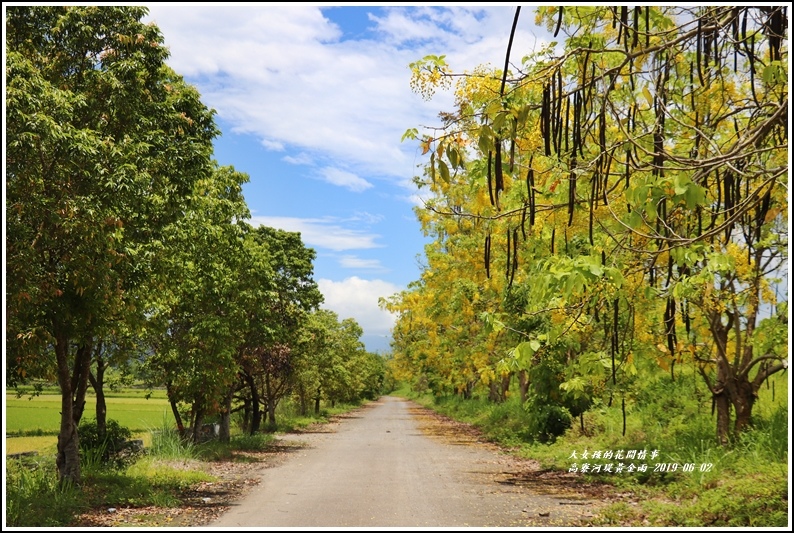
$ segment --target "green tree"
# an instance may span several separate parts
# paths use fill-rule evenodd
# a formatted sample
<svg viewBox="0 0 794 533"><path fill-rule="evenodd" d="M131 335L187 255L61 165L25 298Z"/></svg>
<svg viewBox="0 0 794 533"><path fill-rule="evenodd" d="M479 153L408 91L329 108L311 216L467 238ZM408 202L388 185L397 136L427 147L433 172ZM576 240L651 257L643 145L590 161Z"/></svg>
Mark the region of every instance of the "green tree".
<svg viewBox="0 0 794 533"><path fill-rule="evenodd" d="M108 322L141 309L125 294L131 284L147 279L147 254L165 226L182 216L182 208L196 181L211 174L212 140L217 133L210 111L201 103L198 93L164 64L167 52L157 26L140 22L147 9L138 7L109 7L9 6L6 19L7 75L6 105L7 330L7 383L12 385L30 377L56 377L62 392L61 422L56 463L62 481L80 482L77 426L83 409L95 336Z"/></svg>
<svg viewBox="0 0 794 533"><path fill-rule="evenodd" d="M314 414L319 414L321 400L333 402L340 401L356 402L366 399L372 399L379 395L385 379L385 366L383 361L378 355L367 352L360 339L364 331L353 318L340 320L335 312L325 309L318 309L309 315L302 329L299 343L296 351L297 359L294 389L303 413L308 411L307 405L309 399L314 399Z"/></svg>
<svg viewBox="0 0 794 533"><path fill-rule="evenodd" d="M238 346L238 356L241 363L242 386L247 392L244 399L250 406L252 414L250 429L252 434L258 431L260 423L259 409L260 403L265 407L269 428L275 428L276 423L275 410L280 400L291 392L296 362L293 355L299 341L300 332L308 314L322 302L322 296L313 277L313 263L315 251L304 246L299 233L261 226L251 230L251 236L256 246L266 254L266 268L253 273L253 282L248 286L260 295L249 302L248 311L249 320L246 332Z"/></svg>
<svg viewBox="0 0 794 533"><path fill-rule="evenodd" d="M153 353L146 363L152 381L165 384L178 428L184 434L185 428L178 407L181 403L188 404L193 441L199 441L202 421L206 416L219 414L223 410L225 396L237 376L236 346L247 325L246 316L247 294L241 290L243 273L246 263L244 240L250 227L244 220L250 216L242 194L242 186L248 179L247 175L237 172L231 167L218 167L209 179L199 181L182 220L171 226L166 242L164 258L167 262L168 283L162 288L159 302L161 307L150 318L154 335L152 343Z"/></svg>

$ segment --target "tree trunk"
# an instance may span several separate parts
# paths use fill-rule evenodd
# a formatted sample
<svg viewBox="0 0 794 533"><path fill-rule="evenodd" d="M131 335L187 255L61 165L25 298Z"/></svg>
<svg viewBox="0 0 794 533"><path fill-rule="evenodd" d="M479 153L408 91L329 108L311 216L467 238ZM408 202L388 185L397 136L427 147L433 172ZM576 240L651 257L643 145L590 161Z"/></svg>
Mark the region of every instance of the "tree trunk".
<svg viewBox="0 0 794 533"><path fill-rule="evenodd" d="M71 388L73 405L72 416L76 427L79 426L80 421L84 412L86 401L85 399L89 385L89 378L93 341L89 338L81 343L76 352L71 381Z"/></svg>
<svg viewBox="0 0 794 533"><path fill-rule="evenodd" d="M174 416L176 425L177 425L177 430L180 437L184 438L186 431L180 414L178 408L177 401L173 398L171 385L169 381L166 385L166 389L173 416Z"/></svg>
<svg viewBox="0 0 794 533"><path fill-rule="evenodd" d="M319 416L320 412L320 404L321 398L320 391L318 388L317 394L314 399L314 414Z"/></svg>
<svg viewBox="0 0 794 533"><path fill-rule="evenodd" d="M102 344L100 342L95 351L96 369L96 377L93 373L89 372L89 380L96 397L96 405L95 412L97 428L97 432L100 439L104 439L106 434L107 416L107 409L106 400L104 392L104 375L108 366L105 362L101 355Z"/></svg>
<svg viewBox="0 0 794 533"><path fill-rule="evenodd" d="M717 437L720 444L724 446L728 445L730 438L730 430L731 404L727 388L727 379L722 369L722 365L717 365L720 367L718 371L718 376L713 395L713 401L717 414Z"/></svg>
<svg viewBox="0 0 794 533"><path fill-rule="evenodd" d="M492 380L489 384L489 401L496 403L500 403L499 384L496 380Z"/></svg>
<svg viewBox="0 0 794 533"><path fill-rule="evenodd" d="M307 394L305 388L301 383L297 387L297 393L299 401L299 408L300 416L306 416L308 410L307 401Z"/></svg>
<svg viewBox="0 0 794 533"><path fill-rule="evenodd" d="M220 425L218 439L219 437L220 442L229 443L231 439L231 419L232 401L234 393L234 388L230 387L228 392L223 400L223 406L220 413Z"/></svg>
<svg viewBox="0 0 794 533"><path fill-rule="evenodd" d="M194 414L192 424L192 443L198 443L202 441L202 432L203 412L202 408L194 404L193 410Z"/></svg>
<svg viewBox="0 0 794 533"><path fill-rule="evenodd" d="M79 484L81 479L79 451L79 440L76 426L73 415L73 404L72 385L68 357L68 339L65 334L61 333L56 325L56 336L55 349L58 372L58 380L61 391L61 418L57 446L56 464L58 471L59 481L63 484Z"/></svg>
<svg viewBox="0 0 794 533"><path fill-rule="evenodd" d="M511 383L512 373L508 373L502 377L501 384L501 392L500 390L501 401L505 401L509 395L510 381Z"/></svg>
<svg viewBox="0 0 794 533"><path fill-rule="evenodd" d="M251 413L250 400L246 398L244 401L243 410L242 429L241 427L243 433L246 434L249 432L251 417Z"/></svg>
<svg viewBox="0 0 794 533"><path fill-rule="evenodd" d="M267 416L268 418L267 423L267 427L268 431L275 431L277 426L276 423L276 419L275 410L277 405L277 401L273 398L270 395L267 399Z"/></svg>
<svg viewBox="0 0 794 533"><path fill-rule="evenodd" d="M254 435L259 431L261 422L260 407L260 399L254 378L246 372L243 375L251 394L251 420L250 435Z"/></svg>
<svg viewBox="0 0 794 533"><path fill-rule="evenodd" d="M731 398L736 413L736 417L734 427L734 435L737 436L743 431L752 425L752 409L757 396L752 384L740 377L737 380L735 397Z"/></svg>
<svg viewBox="0 0 794 533"><path fill-rule="evenodd" d="M518 374L521 404L523 405L526 403L528 395L528 391L530 384L529 376L527 370L521 370Z"/></svg>
<svg viewBox="0 0 794 533"><path fill-rule="evenodd" d="M300 408L300 415L304 417L307 415L308 411L308 404L307 399L305 395L300 395L299 410Z"/></svg>

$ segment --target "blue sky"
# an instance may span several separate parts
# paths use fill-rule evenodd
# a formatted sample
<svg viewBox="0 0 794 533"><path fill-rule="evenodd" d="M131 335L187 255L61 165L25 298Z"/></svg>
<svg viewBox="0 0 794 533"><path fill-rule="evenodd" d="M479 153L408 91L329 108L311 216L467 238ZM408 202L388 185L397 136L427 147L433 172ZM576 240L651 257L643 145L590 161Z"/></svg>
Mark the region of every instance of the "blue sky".
<svg viewBox="0 0 794 533"><path fill-rule="evenodd" d="M315 278L326 300L323 306L338 313L341 318L354 318L364 329L363 341L370 351L387 351L394 317L378 308L378 298L395 294L419 277L425 240L412 208L422 203L420 193L411 182L424 160L415 141L400 142L406 129L437 126L437 112L452 110L452 92L440 92L429 103L411 91L409 64L428 54L445 54L454 71L470 70L483 63L501 68L516 7L507 5L426 7L406 5L387 5L363 7L292 4L151 4L148 19L159 25L171 54L169 64L200 91L204 103L217 111L216 119L223 135L215 143L215 157L221 165L231 165L251 177L243 192L255 223L301 232L304 243L316 250ZM534 25L534 9L525 6L522 11L511 58L513 62L544 44L544 31Z"/></svg>

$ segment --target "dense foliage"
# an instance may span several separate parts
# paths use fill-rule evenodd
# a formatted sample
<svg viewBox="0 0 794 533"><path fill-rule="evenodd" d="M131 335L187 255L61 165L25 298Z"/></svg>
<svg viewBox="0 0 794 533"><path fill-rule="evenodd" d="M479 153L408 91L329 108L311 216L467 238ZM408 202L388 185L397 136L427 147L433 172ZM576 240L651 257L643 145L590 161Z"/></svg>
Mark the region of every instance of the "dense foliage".
<svg viewBox="0 0 794 533"><path fill-rule="evenodd" d="M199 93L164 63L169 55L157 25L141 23L147 8L127 6L10 6L6 18L6 270L6 386L57 382L62 395L57 460L60 481L80 484L79 429L90 385L96 394L96 440L111 438L104 395L106 369L127 377L138 371L150 386L166 386L178 430L186 437L185 417L197 441L205 419L221 417L228 441L231 412L265 405L273 425L277 400L291 393L302 365L314 365L312 356L295 357L307 317L323 300L312 278L314 251L304 247L299 234L252 226L241 188L249 177L212 160L213 141L218 134L213 112L202 103ZM358 400L368 384L344 395L347 400ZM335 400L323 391L316 400ZM234 396L245 388L251 393L245 398Z"/></svg>
<svg viewBox="0 0 794 533"><path fill-rule="evenodd" d="M499 70L485 67L455 75L443 56L428 56L412 64L412 87L426 99L455 82L455 109L440 114L441 124L423 133L409 128L403 139L417 140L427 159L423 175L414 179L431 197L416 213L427 235L435 239L426 249L427 266L419 281L383 304L398 315L393 344L396 368L422 390L470 396L476 384L486 385L493 401L503 401L512 377L518 377L522 402L529 410L534 434L544 440L560 434L573 419L594 406L620 406L624 417L642 393L652 363L675 380L684 367L695 371L714 404L718 440L725 445L750 427L757 393L770 376L787 369L787 295L779 295L787 271L788 153L788 77L786 7L630 7L568 6L538 8L535 21L560 39Z"/></svg>

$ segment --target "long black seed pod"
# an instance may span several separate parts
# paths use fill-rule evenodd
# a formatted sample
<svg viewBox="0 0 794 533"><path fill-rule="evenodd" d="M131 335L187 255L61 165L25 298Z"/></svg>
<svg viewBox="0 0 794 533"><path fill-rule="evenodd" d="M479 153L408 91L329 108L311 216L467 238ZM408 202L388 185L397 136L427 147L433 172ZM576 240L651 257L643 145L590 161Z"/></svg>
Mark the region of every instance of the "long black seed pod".
<svg viewBox="0 0 794 533"><path fill-rule="evenodd" d="M557 130L555 150L558 154L560 153L563 123L564 118L563 115L563 83L561 69L558 69L557 73L558 89L557 91L558 95L557 111L556 115L557 121Z"/></svg>
<svg viewBox="0 0 794 533"><path fill-rule="evenodd" d="M602 201L605 206L608 202L607 194L608 186L608 182L611 170L611 166L614 158L614 153L615 147L607 154L606 168L603 174L603 181L602 188L603 196Z"/></svg>
<svg viewBox="0 0 794 533"><path fill-rule="evenodd" d="M675 322L676 308L675 298L669 297L667 301L664 318L667 342L667 346L671 356L674 357L677 343Z"/></svg>
<svg viewBox="0 0 794 533"><path fill-rule="evenodd" d="M732 37L734 48L734 69L735 73L738 73L738 65L739 43L739 19L740 7L734 7L732 11L731 30L732 28Z"/></svg>
<svg viewBox="0 0 794 533"><path fill-rule="evenodd" d="M509 280L511 271L511 232L509 226L507 229L507 248L506 271L505 270L506 275L506 279Z"/></svg>
<svg viewBox="0 0 794 533"><path fill-rule="evenodd" d="M534 170L532 166L534 156L532 156L529 163L529 167L526 180L527 184L528 195L529 205L529 215L530 227L534 227L536 205L535 200L535 191L534 174Z"/></svg>
<svg viewBox="0 0 794 533"><path fill-rule="evenodd" d="M771 200L771 191L767 191L764 196L761 203L757 209L756 215L755 226L755 238L756 242L761 241L761 230L766 217L769 211Z"/></svg>
<svg viewBox="0 0 794 533"><path fill-rule="evenodd" d="M500 210L499 201L499 195L504 189L503 174L501 152L501 139L496 139L495 146L494 166L495 174L495 201L497 210Z"/></svg>
<svg viewBox="0 0 794 533"><path fill-rule="evenodd" d="M569 95L566 99L565 124L564 131L565 149L566 154L569 150L569 126L570 108L571 100Z"/></svg>
<svg viewBox="0 0 794 533"><path fill-rule="evenodd" d="M758 101L755 89L755 84L754 80L755 74L755 68L754 64L755 60L754 47L754 35L750 35L749 44L750 50L749 50L750 72L750 85L754 103L758 106Z"/></svg>
<svg viewBox="0 0 794 533"><path fill-rule="evenodd" d="M577 181L575 172L576 166L576 159L577 158L573 157L571 163L569 178L569 187L568 210L569 219L568 220L568 226L572 226L573 219L575 199L576 181Z"/></svg>
<svg viewBox="0 0 794 533"><path fill-rule="evenodd" d="M649 16L649 12L651 8L650 6L645 6L645 17L646 39L646 47L650 47L650 31Z"/></svg>
<svg viewBox="0 0 794 533"><path fill-rule="evenodd" d="M686 333L689 335L691 331L691 319L689 315L689 305L688 301L684 301L682 305L682 309Z"/></svg>
<svg viewBox="0 0 794 533"><path fill-rule="evenodd" d="M715 169L715 186L714 190L716 190L717 194L716 202L713 207L711 211L711 217L709 225L706 229L706 231L710 231L716 223L717 218L720 211L720 207L722 203L722 186L721 177L719 169Z"/></svg>
<svg viewBox="0 0 794 533"><path fill-rule="evenodd" d="M517 252L518 241L517 228L513 230L513 259L510 278L508 283L508 287L512 286L512 285L516 270L518 269L518 250Z"/></svg>
<svg viewBox="0 0 794 533"><path fill-rule="evenodd" d="M710 57L713 37L713 33L710 31L703 34L703 45L702 49L703 69L708 72L708 64Z"/></svg>
<svg viewBox="0 0 794 533"><path fill-rule="evenodd" d="M628 51L629 46L628 45L629 30L628 23L628 6L621 6L621 27L624 33L624 49Z"/></svg>
<svg viewBox="0 0 794 533"><path fill-rule="evenodd" d="M495 204L493 189L492 176L492 170L491 172L492 164L492 152L490 151L488 152L487 171L487 179L488 189L491 205L494 206Z"/></svg>
<svg viewBox="0 0 794 533"><path fill-rule="evenodd" d="M696 61L698 77L700 82L701 86L705 85L702 73L701 66L702 46L703 42L702 29L702 19L698 18L698 22L696 38Z"/></svg>
<svg viewBox="0 0 794 533"><path fill-rule="evenodd" d="M559 12L557 24L553 35L556 38L560 30L563 18L564 6L560 6L559 8Z"/></svg>

